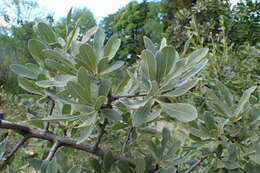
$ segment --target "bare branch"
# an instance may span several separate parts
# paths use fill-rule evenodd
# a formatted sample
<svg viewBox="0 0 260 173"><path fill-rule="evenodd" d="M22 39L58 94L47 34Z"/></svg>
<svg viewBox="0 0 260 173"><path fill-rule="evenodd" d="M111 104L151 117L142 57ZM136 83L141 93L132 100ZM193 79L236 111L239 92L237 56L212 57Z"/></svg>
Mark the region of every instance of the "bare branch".
<svg viewBox="0 0 260 173"><path fill-rule="evenodd" d="M78 141L72 138L60 136L58 136L50 132L41 129L29 127L30 126L23 125L16 123L10 122L5 120L1 120L0 123L0 128L13 130L20 134L28 137L29 138L37 138L47 140L55 143L56 141L58 142L60 147L65 146L84 151L95 155L103 158L106 152L102 148L98 148L94 150L94 146L93 145L78 143ZM113 153L113 157L117 160L125 161L126 162L133 167L135 167L133 161L129 158L121 154Z"/></svg>
<svg viewBox="0 0 260 173"><path fill-rule="evenodd" d="M17 144L12 150L6 157L2 164L0 164L0 170L4 168L8 163L9 165L9 163L15 154L18 150L25 142L28 138L27 136L24 136Z"/></svg>
<svg viewBox="0 0 260 173"><path fill-rule="evenodd" d="M97 150L102 138L105 133L105 129L107 124L108 124L108 120L106 118L103 123L103 124L100 125L100 128L101 130L97 140L96 144L95 144L93 149L96 150Z"/></svg>
<svg viewBox="0 0 260 173"><path fill-rule="evenodd" d="M185 173L190 173L198 166L209 157L206 156L204 157L203 158L199 160L190 167Z"/></svg>
<svg viewBox="0 0 260 173"><path fill-rule="evenodd" d="M49 152L49 153L46 159L47 161L51 161L59 147L59 143L57 140L53 145L50 151Z"/></svg>

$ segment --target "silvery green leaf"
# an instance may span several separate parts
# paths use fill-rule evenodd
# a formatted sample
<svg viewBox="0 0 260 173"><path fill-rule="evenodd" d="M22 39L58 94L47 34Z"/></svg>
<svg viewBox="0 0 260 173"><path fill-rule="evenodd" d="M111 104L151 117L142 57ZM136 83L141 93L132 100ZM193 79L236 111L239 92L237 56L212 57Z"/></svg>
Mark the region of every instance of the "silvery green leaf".
<svg viewBox="0 0 260 173"><path fill-rule="evenodd" d="M185 122L187 122L192 121L196 119L198 115L197 111L195 107L189 104L185 103L167 103L159 101L158 102L161 107L163 112L167 113L170 117L175 118L180 121Z"/></svg>
<svg viewBox="0 0 260 173"><path fill-rule="evenodd" d="M144 36L143 38L144 40L145 48L149 50L150 51L155 55L156 51L157 51L155 45L154 44L148 37Z"/></svg>
<svg viewBox="0 0 260 173"><path fill-rule="evenodd" d="M121 42L121 40L116 36L112 36L107 42L104 48L104 57L108 57L110 61L114 56L115 56L120 46Z"/></svg>
<svg viewBox="0 0 260 173"><path fill-rule="evenodd" d="M120 121L122 120L122 116L121 113L118 112L118 111L111 109L106 108L101 110L102 115L108 119L109 120L116 121Z"/></svg>
<svg viewBox="0 0 260 173"><path fill-rule="evenodd" d="M79 123L81 124L76 127L77 128L81 128L93 125L97 122L98 118L98 113L96 111L92 111L92 112L86 114L80 115L80 122L81 122L83 123Z"/></svg>
<svg viewBox="0 0 260 173"><path fill-rule="evenodd" d="M96 101L95 106L95 110L97 110L97 111L101 109L102 105L104 105L107 101L107 97L103 96L99 96Z"/></svg>
<svg viewBox="0 0 260 173"><path fill-rule="evenodd" d="M240 100L236 109L234 113L234 116L237 117L243 110L247 102L249 102L249 99L251 95L255 90L257 88L256 86L252 86L252 87L248 89L245 91L244 92L241 98L240 99Z"/></svg>
<svg viewBox="0 0 260 173"><path fill-rule="evenodd" d="M85 64L87 65L86 69L91 69L91 72L96 72L97 64L97 58L93 49L89 44L84 44L80 46L79 51L80 52L79 56L78 56L81 61Z"/></svg>
<svg viewBox="0 0 260 173"><path fill-rule="evenodd" d="M192 79L188 81L184 84L176 88L172 91L165 93L160 96L164 97L175 97L180 96L184 94L188 91L195 86L200 79L196 78L198 79Z"/></svg>
<svg viewBox="0 0 260 173"><path fill-rule="evenodd" d="M150 81L156 80L157 70L157 63L155 58L153 54L148 50L143 50L141 54L141 68L142 70L145 74L148 79L150 79Z"/></svg>
<svg viewBox="0 0 260 173"><path fill-rule="evenodd" d="M55 123L56 122L71 120L75 120L79 118L78 116L72 115L51 115L53 116L49 116L45 118L39 119L41 120L35 120L38 121L43 121Z"/></svg>
<svg viewBox="0 0 260 173"><path fill-rule="evenodd" d="M38 87L35 83L35 82L25 78L19 77L18 78L18 83L20 87L29 92L35 94L41 95L43 94L42 92L42 88Z"/></svg>
<svg viewBox="0 0 260 173"><path fill-rule="evenodd" d="M110 80L102 79L101 78L98 90L98 96L108 96L109 93L112 85L112 82Z"/></svg>
<svg viewBox="0 0 260 173"><path fill-rule="evenodd" d="M202 60L207 54L209 50L208 48L202 48L197 50L196 50L193 52L187 57L188 61L188 63L187 61L188 65L196 64Z"/></svg>
<svg viewBox="0 0 260 173"><path fill-rule="evenodd" d="M42 38L50 44L56 43L57 39L56 35L52 29L50 29L52 28L45 23L41 22L39 24L38 22L37 28L38 26L38 30Z"/></svg>
<svg viewBox="0 0 260 173"><path fill-rule="evenodd" d="M161 82L165 75L166 70L167 66L167 60L165 56L161 51L157 51L155 56L157 64L157 75L156 80L159 84Z"/></svg>
<svg viewBox="0 0 260 173"><path fill-rule="evenodd" d="M81 173L82 169L81 166L75 166L71 168L68 172L69 173Z"/></svg>
<svg viewBox="0 0 260 173"><path fill-rule="evenodd" d="M97 28L97 31L95 33L93 43L94 41L94 48L98 62L104 55L104 52L103 47L105 39L105 34L103 29L101 28Z"/></svg>
<svg viewBox="0 0 260 173"><path fill-rule="evenodd" d="M91 37L92 36L94 35L98 28L99 27L95 26L91 28L86 32L81 41L83 44L87 43Z"/></svg>
<svg viewBox="0 0 260 173"><path fill-rule="evenodd" d="M165 47L167 46L167 41L165 37L161 40L160 49L161 50Z"/></svg>
<svg viewBox="0 0 260 173"><path fill-rule="evenodd" d="M78 139L77 144L78 144L82 143L88 139L95 127L95 125L91 125L86 127L80 128L80 137Z"/></svg>
<svg viewBox="0 0 260 173"><path fill-rule="evenodd" d="M110 64L112 65L109 65L107 69L106 69L100 73L102 75L107 74L119 69L120 68L124 65L124 62L122 61L115 61L117 62Z"/></svg>
<svg viewBox="0 0 260 173"><path fill-rule="evenodd" d="M165 74L171 73L169 72L172 71L175 67L176 62L179 60L179 56L177 52L174 48L175 47L169 46L165 46L165 47L160 50L163 52L166 61ZM176 66L178 67L177 64Z"/></svg>
<svg viewBox="0 0 260 173"><path fill-rule="evenodd" d="M76 80L76 77L71 75L58 75L53 78L48 80L37 81L36 84L36 85L43 88L54 87L52 86L59 87L64 87L66 86L68 81L71 81Z"/></svg>
<svg viewBox="0 0 260 173"><path fill-rule="evenodd" d="M38 77L38 73L23 65L17 64L12 64L10 67L11 70L19 76L31 79L36 79Z"/></svg>
<svg viewBox="0 0 260 173"><path fill-rule="evenodd" d="M28 43L28 48L31 54L38 64L41 64L44 60L45 56L43 55L42 50L46 49L47 47L47 45L46 45L42 42L39 40L34 39L30 39Z"/></svg>
<svg viewBox="0 0 260 173"><path fill-rule="evenodd" d="M78 83L73 81L69 81L66 86L65 88L74 98L78 98L80 101L86 104L91 105L92 103L92 101L90 97L88 96L90 96L89 92L91 91L88 91L84 88Z"/></svg>
<svg viewBox="0 0 260 173"><path fill-rule="evenodd" d="M218 88L221 98L221 100L225 101L230 107L233 105L233 96L229 90L224 84L219 81L216 80L215 83L217 88Z"/></svg>

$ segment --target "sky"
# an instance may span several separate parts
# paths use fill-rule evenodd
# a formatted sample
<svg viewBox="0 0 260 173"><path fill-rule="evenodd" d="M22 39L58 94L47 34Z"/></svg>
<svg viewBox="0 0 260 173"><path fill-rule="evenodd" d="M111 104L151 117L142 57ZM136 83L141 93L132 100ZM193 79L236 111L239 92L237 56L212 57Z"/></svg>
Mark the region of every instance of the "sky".
<svg viewBox="0 0 260 173"><path fill-rule="evenodd" d="M70 8L74 7L87 8L94 14L94 16L98 23L102 20L102 18L117 11L119 9L123 7L127 4L133 0L39 0L37 1L41 9L42 10L48 12L54 12L54 16L55 20L59 19L61 17L66 16ZM0 25L7 25L7 24L0 16ZM234 4L236 3L240 0L230 0ZM140 2L143 0L138 0L136 1Z"/></svg>
<svg viewBox="0 0 260 173"><path fill-rule="evenodd" d="M55 12L55 19L59 18L61 16L66 16L71 7L85 7L89 9L94 15L96 19L98 22L102 20L102 18L117 11L119 9L123 7L132 0L38 0L38 2L39 6ZM143 0L138 0L139 3Z"/></svg>

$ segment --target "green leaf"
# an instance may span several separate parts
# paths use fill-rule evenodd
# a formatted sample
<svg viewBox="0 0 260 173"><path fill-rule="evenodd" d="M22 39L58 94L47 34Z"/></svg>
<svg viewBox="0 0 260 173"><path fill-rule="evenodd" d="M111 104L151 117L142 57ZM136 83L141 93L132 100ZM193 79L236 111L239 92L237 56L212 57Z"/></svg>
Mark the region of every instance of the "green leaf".
<svg viewBox="0 0 260 173"><path fill-rule="evenodd" d="M71 167L71 166L69 162L66 154L63 149L59 149L56 153L55 156L58 166L59 170L62 172L68 172L68 171Z"/></svg>
<svg viewBox="0 0 260 173"><path fill-rule="evenodd" d="M124 62L122 61L115 61L117 62L110 64L112 65L107 66L109 67L107 68L99 74L103 75L106 74L107 74L119 69L120 68L124 65Z"/></svg>
<svg viewBox="0 0 260 173"><path fill-rule="evenodd" d="M164 127L162 132L162 136L163 138L161 142L161 151L159 152L163 153L165 150L167 146L167 144L170 140L171 136L171 133L169 129L165 127Z"/></svg>
<svg viewBox="0 0 260 173"><path fill-rule="evenodd" d="M14 64L10 66L10 68L13 72L22 77L23 77L31 79L36 79L38 77L38 73L37 73L29 68L23 65L18 64Z"/></svg>
<svg viewBox="0 0 260 173"><path fill-rule="evenodd" d="M145 74L147 78L151 80L151 81L156 80L157 72L157 63L155 58L153 54L148 50L143 50L141 54L141 68L142 70Z"/></svg>
<svg viewBox="0 0 260 173"><path fill-rule="evenodd" d="M180 121L185 122L187 122L192 121L196 119L198 115L197 116L197 111L195 107L189 104L183 103L167 103L159 101L158 102L161 107L163 112L167 113L170 117L175 118Z"/></svg>
<svg viewBox="0 0 260 173"><path fill-rule="evenodd" d="M42 38L50 44L56 43L57 38L55 33L54 32L46 23L41 22L39 23L38 24L38 30Z"/></svg>
<svg viewBox="0 0 260 173"><path fill-rule="evenodd" d="M169 46L166 46L160 50L163 52L163 53L165 57L166 61L165 74L167 74L175 67L175 63L179 60L179 56L175 49L173 48L175 47Z"/></svg>
<svg viewBox="0 0 260 173"><path fill-rule="evenodd" d="M118 111L111 109L109 109L105 108L107 109L102 109L101 111L103 116L110 120L115 121L120 121L122 120L122 116Z"/></svg>
<svg viewBox="0 0 260 173"><path fill-rule="evenodd" d="M178 170L174 167L169 167L167 168L161 168L154 173L174 173Z"/></svg>
<svg viewBox="0 0 260 173"><path fill-rule="evenodd" d="M74 120L79 118L78 116L70 115L55 115L57 116L53 115L55 116L49 116L38 121L43 121L55 123L55 122L57 123L61 121Z"/></svg>
<svg viewBox="0 0 260 173"><path fill-rule="evenodd" d="M42 88L41 88L36 85L35 85L34 81L31 81L31 80L20 77L18 77L18 82L20 87L29 92L35 94L41 95L43 94L42 92Z"/></svg>
<svg viewBox="0 0 260 173"><path fill-rule="evenodd" d="M88 44L82 44L84 45L80 46L79 51L80 52L79 57L81 60L82 61L87 65L87 69L91 69L92 74L93 73L96 72L97 64L97 59L94 51L92 47Z"/></svg>
<svg viewBox="0 0 260 173"><path fill-rule="evenodd" d="M118 160L117 165L121 173L133 173L133 172L130 167L128 163L123 161L119 161Z"/></svg>
<svg viewBox="0 0 260 173"><path fill-rule="evenodd" d="M167 41L165 37L163 37L160 44L160 50L161 50L165 47L167 46Z"/></svg>
<svg viewBox="0 0 260 173"><path fill-rule="evenodd" d="M64 74L75 75L75 71L71 68L67 66L65 65L67 64L63 64L51 59L46 59L45 62L46 66L51 70L56 72L57 71Z"/></svg>
<svg viewBox="0 0 260 173"><path fill-rule="evenodd" d="M91 126L95 124L98 119L98 113L97 111L93 111L89 113L88 112L85 116L84 114L79 117L81 117L81 121L83 121L81 124L74 128L81 128Z"/></svg>
<svg viewBox="0 0 260 173"><path fill-rule="evenodd" d="M108 96L109 93L112 85L112 82L110 80L102 79L101 78L98 90L98 96Z"/></svg>
<svg viewBox="0 0 260 173"><path fill-rule="evenodd" d="M200 79L192 79L190 80L183 85L182 85L178 87L172 91L166 93L160 96L166 97L164 96L169 97L175 97L180 96L184 94L196 85Z"/></svg>
<svg viewBox="0 0 260 173"><path fill-rule="evenodd" d="M91 105L92 104L92 100L90 99L89 94L90 93L87 93L91 91L88 91L80 85L79 83L73 81L69 81L67 84L67 86L65 87L68 92L69 90L69 92L74 98L78 98L81 102Z"/></svg>
<svg viewBox="0 0 260 173"><path fill-rule="evenodd" d="M43 161L41 160L33 159L29 159L28 161L30 166L31 166L38 171L39 169L40 171L41 166Z"/></svg>
<svg viewBox="0 0 260 173"><path fill-rule="evenodd" d="M85 33L85 35L83 37L81 42L84 44L89 41L90 38L94 35L98 28L99 27L95 26L91 28Z"/></svg>
<svg viewBox="0 0 260 173"><path fill-rule="evenodd" d="M133 125L134 127L138 127L144 124L145 123L150 122L154 120L158 117L160 116L161 112L161 110L155 110L151 112L151 108L147 108L149 107L146 105L143 107L141 107L137 109L134 113L133 118Z"/></svg>
<svg viewBox="0 0 260 173"><path fill-rule="evenodd" d="M167 67L167 60L163 53L161 51L157 51L155 57L156 57L157 67L157 75L156 80L159 84L165 76L165 72Z"/></svg>
<svg viewBox="0 0 260 173"><path fill-rule="evenodd" d="M71 168L68 172L69 173L81 173L82 169L81 166L75 166Z"/></svg>
<svg viewBox="0 0 260 173"><path fill-rule="evenodd" d="M95 110L97 110L97 111L101 109L102 105L103 105L107 102L107 98L104 96L99 96L96 101L95 106Z"/></svg>
<svg viewBox="0 0 260 173"><path fill-rule="evenodd" d="M102 58L99 62L98 65L98 73L100 73L108 68L109 64L109 60L108 57L104 57L106 58Z"/></svg>
<svg viewBox="0 0 260 173"><path fill-rule="evenodd" d="M249 158L255 162L256 164L260 165L260 143L259 140L257 144L256 142L254 149L255 153L249 156Z"/></svg>
<svg viewBox="0 0 260 173"><path fill-rule="evenodd" d="M145 164L145 159L143 158L138 158L134 160L135 166L136 164L136 169L137 173L145 173L146 163Z"/></svg>
<svg viewBox="0 0 260 173"><path fill-rule="evenodd" d="M89 75L87 71L84 67L81 67L78 72L77 76L78 80L78 82L83 89L85 92L86 90L84 97L89 101L87 102L92 103L91 96L91 80Z"/></svg>
<svg viewBox="0 0 260 173"><path fill-rule="evenodd" d="M41 165L40 172L41 173L47 173L47 169L49 162L50 161L43 160Z"/></svg>
<svg viewBox="0 0 260 173"><path fill-rule="evenodd" d="M88 139L95 127L95 125L91 125L89 126L85 126L87 127L80 128L80 137L78 139L77 144L78 144L82 143Z"/></svg>
<svg viewBox="0 0 260 173"><path fill-rule="evenodd" d="M102 28L98 28L94 36L94 46L97 58L98 60L102 59L100 58L103 57L103 47L105 39L105 34L103 29Z"/></svg>
<svg viewBox="0 0 260 173"><path fill-rule="evenodd" d="M101 170L102 166L96 158L90 158L89 161L90 164L95 171L97 173L101 173Z"/></svg>
<svg viewBox="0 0 260 173"><path fill-rule="evenodd" d="M215 83L217 88L218 88L221 98L221 100L225 101L230 107L233 105L233 96L227 87L219 81L216 80Z"/></svg>
<svg viewBox="0 0 260 173"><path fill-rule="evenodd" d="M30 39L28 43L28 48L31 54L34 58L38 64L41 64L44 60L45 57L43 53L42 54L42 50L47 49L47 46L42 42L38 40L34 39Z"/></svg>
<svg viewBox="0 0 260 173"><path fill-rule="evenodd" d="M107 59L111 60L114 57L120 46L121 42L120 38L119 40L117 36L112 36L107 42L104 48L104 57L110 57Z"/></svg>
<svg viewBox="0 0 260 173"><path fill-rule="evenodd" d="M209 50L208 48L202 48L197 50L196 50L190 54L187 58L188 58L188 62L186 62L190 65L196 64L202 60L207 54Z"/></svg>
<svg viewBox="0 0 260 173"><path fill-rule="evenodd" d="M51 49L45 49L43 50L42 51L42 52L46 58L57 61L61 63L65 66L71 69L74 69L75 71L74 65L72 63L73 61L69 58L71 57L67 57L68 55L64 52L58 49L53 50Z"/></svg>
<svg viewBox="0 0 260 173"><path fill-rule="evenodd" d="M144 40L145 48L149 50L150 51L155 55L156 51L157 51L155 45L154 44L148 37L144 36L143 38Z"/></svg>
<svg viewBox="0 0 260 173"><path fill-rule="evenodd" d="M53 87L53 86L58 87L64 87L66 86L68 81L72 81L75 80L75 76L69 75L58 75L53 78L49 80L47 80L37 81L35 84L40 87L44 88Z"/></svg>
<svg viewBox="0 0 260 173"><path fill-rule="evenodd" d="M225 117L231 117L231 112L230 108L219 99L212 90L208 90L208 103L209 107L210 107L217 113L224 116Z"/></svg>
<svg viewBox="0 0 260 173"><path fill-rule="evenodd" d="M257 86L254 86L250 88L245 91L244 92L241 98L240 99L240 100L236 109L234 113L234 116L237 117L238 117L238 116L243 110L247 102L248 104L249 100L249 99L252 93L255 91L256 87Z"/></svg>
<svg viewBox="0 0 260 173"><path fill-rule="evenodd" d="M106 153L104 157L103 164L105 173L109 173L114 162L115 161L111 151L110 151Z"/></svg>
<svg viewBox="0 0 260 173"><path fill-rule="evenodd" d="M58 173L58 166L56 160L57 159L53 159L50 163L49 161L48 167L47 165L46 173Z"/></svg>

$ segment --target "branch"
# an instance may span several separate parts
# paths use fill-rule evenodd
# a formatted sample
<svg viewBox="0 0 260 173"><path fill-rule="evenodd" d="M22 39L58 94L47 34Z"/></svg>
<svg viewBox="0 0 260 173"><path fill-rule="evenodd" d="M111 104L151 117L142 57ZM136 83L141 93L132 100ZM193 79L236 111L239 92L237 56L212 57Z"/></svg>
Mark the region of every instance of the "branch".
<svg viewBox="0 0 260 173"><path fill-rule="evenodd" d="M50 110L49 115L50 117L53 113L55 106L55 101L50 98L50 99L52 102L52 103ZM45 125L44 129L47 131L48 131L50 123L48 121Z"/></svg>
<svg viewBox="0 0 260 173"><path fill-rule="evenodd" d="M3 163L1 164L0 165L0 170L4 168L7 164L9 164L10 161L18 150L25 142L28 138L27 136L24 136L17 144L13 149L6 157Z"/></svg>
<svg viewBox="0 0 260 173"><path fill-rule="evenodd" d="M29 138L37 138L50 141L56 143L54 142L58 142L60 147L63 146L70 147L75 149L84 151L100 157L103 158L105 154L107 152L100 148L97 148L95 151L93 145L85 144L78 143L78 141L72 138L68 137L58 136L50 132L41 129L29 127L29 126L19 124L3 120L1 120L0 123L0 128L13 130L20 134L28 137ZM135 167L134 163L133 163L132 159L129 158L121 154L117 154L115 153L114 152L113 157L117 160L125 161L126 162L133 167Z"/></svg>
<svg viewBox="0 0 260 173"><path fill-rule="evenodd" d="M49 153L46 159L47 161L51 161L55 154L57 150L60 146L59 147L59 143L57 140L53 145L50 151L49 152Z"/></svg>
<svg viewBox="0 0 260 173"><path fill-rule="evenodd" d="M203 158L199 160L190 167L185 173L190 173L198 166L205 160L209 157L206 156L204 157Z"/></svg>
<svg viewBox="0 0 260 173"><path fill-rule="evenodd" d="M106 132L105 130L107 123L108 125L108 121L106 118L103 123L103 124L100 125L101 132L100 133L97 140L96 144L95 144L93 149L96 150L97 150L103 136Z"/></svg>
<svg viewBox="0 0 260 173"><path fill-rule="evenodd" d="M127 145L130 139L130 136L134 130L134 126L133 128L132 126L128 134L122 147L121 152L124 153Z"/></svg>

